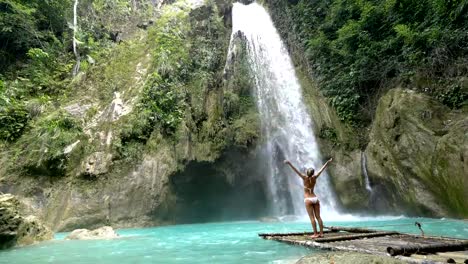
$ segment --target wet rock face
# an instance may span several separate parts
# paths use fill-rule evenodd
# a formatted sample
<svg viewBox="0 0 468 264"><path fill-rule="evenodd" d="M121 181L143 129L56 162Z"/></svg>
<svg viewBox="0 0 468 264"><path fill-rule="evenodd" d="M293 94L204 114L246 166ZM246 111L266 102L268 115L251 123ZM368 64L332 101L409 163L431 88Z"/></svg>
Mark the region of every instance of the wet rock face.
<svg viewBox="0 0 468 264"><path fill-rule="evenodd" d="M239 2L245 5L248 5L256 1L252 0L240 0L237 2Z"/></svg>
<svg viewBox="0 0 468 264"><path fill-rule="evenodd" d="M464 110L453 111L424 95L410 90L393 89L380 99L370 136L370 141L365 151L368 158L368 168L371 181L377 184L379 188L387 192L386 198L390 206L397 210L419 215L427 215L465 217L468 215L467 193L468 185L468 116Z"/></svg>
<svg viewBox="0 0 468 264"><path fill-rule="evenodd" d="M81 175L93 177L97 177L104 174L108 172L111 163L112 155L108 153L104 152L96 152L92 154L82 163L81 169L79 174Z"/></svg>
<svg viewBox="0 0 468 264"><path fill-rule="evenodd" d="M138 66L133 58L129 63L136 68L134 76L122 76L123 79L134 78L135 84L117 89L111 103L110 96L104 100L97 98L85 98L79 103L70 105L66 110L74 116L85 119L84 133L88 136L88 140L76 141L64 147L65 154L76 154L76 159L67 174L60 178L9 176L3 170L1 154L0 157L0 190L12 192L22 199L30 201L39 216L56 231L69 231L79 228L87 228L91 229L107 225L118 227L152 226L180 222L186 212L185 207L188 203L183 202L180 215L176 203L181 201L181 197L191 201L188 191L193 189L191 183L174 186L171 182L177 173L185 170L185 166L192 161L213 162L219 159L222 153L229 152L232 144L240 145L245 151L253 146L256 138L255 115L249 115L236 123L232 131L226 129L226 120L223 114L223 97L225 92L221 72L224 66L229 38L229 26L231 3L220 0L217 8L207 6L198 8L190 13L188 21L192 30L187 38L193 45L190 51L191 55L200 57L211 68L205 72L215 75L210 80L201 82L191 96L192 115L188 115L177 133L177 140L164 138L157 130L147 143L149 148L135 144L141 151L141 159L129 161L122 159L114 148L120 144L121 128L124 116L133 110L145 83L147 70L152 61L152 56L145 53L138 54ZM236 198L242 198L247 193L262 204L262 195L256 182L242 182L249 185L245 187L231 179L236 178L232 172L222 173L223 177L211 181L227 187ZM228 206L221 207L208 217L222 215L221 209L228 208L231 215L236 213L235 209L244 207L241 199L231 199ZM250 211L244 210L246 216L259 216L258 209L251 206ZM232 116L238 118L243 110L238 103L233 109ZM246 86L233 85L231 94L237 93L240 88L247 92ZM223 190L216 190L212 193L207 192L204 198L212 194L224 197ZM100 87L97 79L89 82L90 86ZM119 76L103 74L105 78L121 78ZM207 208L216 202L209 202L199 208ZM225 26L222 26L221 14L225 22ZM194 207L187 207L195 213ZM123 69L120 74L128 74ZM130 50L128 55L132 55L134 51ZM34 189L40 190L37 194Z"/></svg>
<svg viewBox="0 0 468 264"><path fill-rule="evenodd" d="M68 113L75 117L82 118L83 118L87 110L89 110L92 105L90 104L86 104L74 103L63 108L68 112Z"/></svg>
<svg viewBox="0 0 468 264"><path fill-rule="evenodd" d="M0 195L0 250L18 245L27 245L39 241L52 239L53 233L36 218L33 216L25 216L20 211L22 205L16 197L10 194Z"/></svg>
<svg viewBox="0 0 468 264"><path fill-rule="evenodd" d="M189 163L184 171L177 173L171 177L170 182L171 189L174 191L176 198L171 214L177 224L200 222L199 223L218 221L254 219L268 214L265 205L267 204L265 183L263 177L258 177L261 173L261 169L258 165L261 160L252 153L247 153L240 150L236 151L232 150L213 163L207 162L193 162Z"/></svg>
<svg viewBox="0 0 468 264"><path fill-rule="evenodd" d="M353 151L337 151L331 155L333 155L334 161L329 168L328 171L331 181L341 205L348 210L357 210L369 207L369 200L370 192L365 187L365 180L362 174L361 163L361 158L359 149Z"/></svg>

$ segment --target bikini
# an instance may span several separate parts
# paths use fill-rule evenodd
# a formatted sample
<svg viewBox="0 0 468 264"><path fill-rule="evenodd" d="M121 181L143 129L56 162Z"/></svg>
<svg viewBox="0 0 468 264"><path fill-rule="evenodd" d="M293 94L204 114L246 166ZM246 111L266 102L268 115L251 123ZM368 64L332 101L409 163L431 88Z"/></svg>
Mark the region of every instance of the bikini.
<svg viewBox="0 0 468 264"><path fill-rule="evenodd" d="M308 200L312 202L312 204L318 204L319 202L318 197L306 197L308 198L304 198L304 200L305 204Z"/></svg>
<svg viewBox="0 0 468 264"><path fill-rule="evenodd" d="M319 201L318 197L314 196L316 197L310 197L304 198L304 202L305 204L308 200L312 202L312 204L316 204L320 202ZM311 194L313 190L312 188L304 187L304 189L307 189Z"/></svg>

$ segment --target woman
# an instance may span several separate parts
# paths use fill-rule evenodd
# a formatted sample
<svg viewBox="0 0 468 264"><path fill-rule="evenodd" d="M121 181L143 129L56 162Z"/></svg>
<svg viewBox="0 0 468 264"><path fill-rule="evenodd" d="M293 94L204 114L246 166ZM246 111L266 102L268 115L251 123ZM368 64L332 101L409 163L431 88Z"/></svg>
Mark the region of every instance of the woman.
<svg viewBox="0 0 468 264"><path fill-rule="evenodd" d="M317 173L318 174L314 174L314 169L312 168L307 169L305 175L301 173L298 169L293 166L290 161L286 160L283 163L287 164L302 178L304 186L304 202L313 228L314 234L311 238L323 237L323 224L322 220L320 216L320 203L318 198L314 192L314 188L316 184L316 180L325 169L328 165L333 159L332 158L327 161ZM319 222L320 232L318 235L317 232L316 223L315 218Z"/></svg>

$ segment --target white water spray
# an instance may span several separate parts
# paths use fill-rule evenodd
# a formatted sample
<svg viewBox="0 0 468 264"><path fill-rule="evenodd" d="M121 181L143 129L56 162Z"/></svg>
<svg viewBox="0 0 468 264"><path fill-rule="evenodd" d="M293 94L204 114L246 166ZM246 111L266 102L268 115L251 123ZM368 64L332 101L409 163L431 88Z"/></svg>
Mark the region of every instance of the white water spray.
<svg viewBox="0 0 468 264"><path fill-rule="evenodd" d="M301 170L312 167L318 170L323 163L313 131L313 125L302 99L302 93L291 60L269 15L263 7L255 3L248 5L235 3L232 10L233 22L233 37L239 30L246 36L249 61L255 82L255 88L254 93L260 115L263 134L263 137L266 141L264 152L268 169L266 174L270 195L271 207L276 215L294 214L304 216L306 212L304 207L303 196L302 180L283 164L283 158L288 159ZM316 193L321 201L323 215L336 215L335 198L330 187L328 176L325 171L317 182Z"/></svg>
<svg viewBox="0 0 468 264"><path fill-rule="evenodd" d="M364 152L361 152L361 164L362 172L364 176L366 190L370 193L372 193L372 189L370 185L370 182L367 170L367 158Z"/></svg>

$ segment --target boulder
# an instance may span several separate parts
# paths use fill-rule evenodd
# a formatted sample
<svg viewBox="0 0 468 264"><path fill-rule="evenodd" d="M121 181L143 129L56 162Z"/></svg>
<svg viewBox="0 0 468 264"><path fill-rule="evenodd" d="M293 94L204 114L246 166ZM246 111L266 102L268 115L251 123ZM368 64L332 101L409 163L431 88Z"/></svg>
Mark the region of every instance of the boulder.
<svg viewBox="0 0 468 264"><path fill-rule="evenodd" d="M154 24L154 21L152 20L148 20L150 21L147 21L140 23L137 24L137 27L142 29L145 30L150 26Z"/></svg>
<svg viewBox="0 0 468 264"><path fill-rule="evenodd" d="M362 157L360 150L347 151L343 150L334 150L333 154L334 161L330 165L327 172L330 176L331 181L335 190L336 195L341 205L348 210L351 211L369 207L370 190L366 190L365 179Z"/></svg>
<svg viewBox="0 0 468 264"><path fill-rule="evenodd" d="M119 235L115 232L113 228L109 226L105 226L100 228L92 230L84 229L77 229L71 232L65 239L74 240L87 240L106 239L114 239L119 237Z"/></svg>
<svg viewBox="0 0 468 264"><path fill-rule="evenodd" d="M80 175L85 175L93 177L97 177L104 174L108 172L112 161L112 155L108 153L104 152L94 152L84 160L81 166Z"/></svg>
<svg viewBox="0 0 468 264"><path fill-rule="evenodd" d="M79 118L84 118L86 113L92 106L92 104L85 104L79 103L75 103L64 107L64 108L68 113L74 117Z"/></svg>
<svg viewBox="0 0 468 264"><path fill-rule="evenodd" d="M42 224L40 220L33 216L25 216L21 213L22 205L18 199L14 195L8 194L0 195L0 250L18 245L25 245L32 244L39 241L49 240L53 238L53 234L49 228Z"/></svg>
<svg viewBox="0 0 468 264"><path fill-rule="evenodd" d="M280 219L277 217L260 217L258 220L258 221L267 223L272 222L280 222Z"/></svg>
<svg viewBox="0 0 468 264"><path fill-rule="evenodd" d="M286 215L278 218L282 222L292 222L300 220L300 218L298 216L294 215Z"/></svg>
<svg viewBox="0 0 468 264"><path fill-rule="evenodd" d="M468 116L465 109L452 110L426 95L409 90L399 89L393 89L380 99L370 135L370 141L365 151L368 158L368 172L370 179L379 195L380 199L385 198L386 202L385 206L386 210L393 207L394 211L401 211L416 215L426 215L444 217L466 217L468 213L467 195L468 183Z"/></svg>

